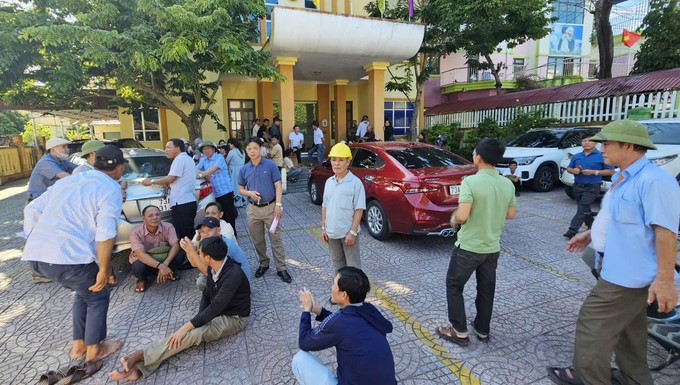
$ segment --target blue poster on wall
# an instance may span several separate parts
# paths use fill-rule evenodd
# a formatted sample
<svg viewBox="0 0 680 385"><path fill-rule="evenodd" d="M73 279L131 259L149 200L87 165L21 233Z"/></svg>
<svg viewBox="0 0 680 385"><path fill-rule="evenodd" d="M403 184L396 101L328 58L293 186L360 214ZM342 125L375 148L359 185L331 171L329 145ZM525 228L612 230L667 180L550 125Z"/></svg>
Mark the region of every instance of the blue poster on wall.
<svg viewBox="0 0 680 385"><path fill-rule="evenodd" d="M583 25L575 24L553 23L550 35L550 55L571 56L580 56L582 52L583 38Z"/></svg>

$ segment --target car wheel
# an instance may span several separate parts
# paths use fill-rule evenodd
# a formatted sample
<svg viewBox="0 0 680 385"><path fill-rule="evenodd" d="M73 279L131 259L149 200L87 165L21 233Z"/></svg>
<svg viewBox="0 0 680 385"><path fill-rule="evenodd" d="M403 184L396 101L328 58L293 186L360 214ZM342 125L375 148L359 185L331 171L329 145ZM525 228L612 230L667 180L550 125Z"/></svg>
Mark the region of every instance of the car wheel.
<svg viewBox="0 0 680 385"><path fill-rule="evenodd" d="M536 191L541 192L546 192L550 190L553 186L557 178L555 170L552 166L544 165L539 168L534 176L532 188Z"/></svg>
<svg viewBox="0 0 680 385"><path fill-rule="evenodd" d="M316 205L321 205L322 201L322 198L320 194L319 189L315 181L311 180L310 181L308 187L308 189L310 197L312 203Z"/></svg>
<svg viewBox="0 0 680 385"><path fill-rule="evenodd" d="M573 188L574 187L565 185L564 188L565 192L567 196L573 199L575 199L573 191Z"/></svg>
<svg viewBox="0 0 680 385"><path fill-rule="evenodd" d="M389 238L391 234L389 228L389 224L383 208L378 201L373 200L373 201L368 202L366 212L366 223L369 234L376 239L380 240L384 240Z"/></svg>

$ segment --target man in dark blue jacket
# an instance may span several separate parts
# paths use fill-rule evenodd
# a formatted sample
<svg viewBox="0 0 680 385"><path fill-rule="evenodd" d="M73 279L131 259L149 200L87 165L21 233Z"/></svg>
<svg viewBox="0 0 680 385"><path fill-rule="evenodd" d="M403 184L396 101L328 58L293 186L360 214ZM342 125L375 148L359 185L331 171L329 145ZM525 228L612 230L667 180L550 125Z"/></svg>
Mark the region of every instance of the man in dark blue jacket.
<svg viewBox="0 0 680 385"><path fill-rule="evenodd" d="M292 364L294 374L301 385L392 385L396 384L394 361L386 334L392 332L393 326L371 303L363 303L370 288L369 280L363 271L357 268L348 266L340 269L334 280L331 290L331 300L341 308L338 312L332 313L317 304L309 290L305 288L300 292L300 299L303 310L299 328L299 346L301 350L294 356ZM334 346L337 352L337 377L308 351L320 351ZM322 322L315 328L311 328L311 313L317 314L316 320Z"/></svg>

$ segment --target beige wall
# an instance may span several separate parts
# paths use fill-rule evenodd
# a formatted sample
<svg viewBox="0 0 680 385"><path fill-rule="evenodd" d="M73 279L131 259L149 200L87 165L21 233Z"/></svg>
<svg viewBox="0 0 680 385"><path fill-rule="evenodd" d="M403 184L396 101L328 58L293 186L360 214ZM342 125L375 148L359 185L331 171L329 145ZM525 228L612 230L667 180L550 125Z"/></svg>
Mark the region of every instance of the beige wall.
<svg viewBox="0 0 680 385"><path fill-rule="evenodd" d="M93 124L94 137L98 139L114 139L116 134L120 137L123 137L121 130L121 124L103 124L99 125L97 124ZM116 133L112 136L107 136L107 133ZM128 137L134 137L132 136L125 136Z"/></svg>

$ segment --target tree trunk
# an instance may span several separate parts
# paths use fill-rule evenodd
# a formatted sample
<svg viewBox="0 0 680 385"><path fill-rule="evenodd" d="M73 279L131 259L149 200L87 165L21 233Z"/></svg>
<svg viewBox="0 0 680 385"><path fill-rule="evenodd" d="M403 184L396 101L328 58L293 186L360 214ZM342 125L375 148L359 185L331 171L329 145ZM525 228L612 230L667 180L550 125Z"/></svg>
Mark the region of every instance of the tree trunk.
<svg viewBox="0 0 680 385"><path fill-rule="evenodd" d="M615 0L597 0L595 11L594 22L598 41L599 61L599 67L598 78L601 79L612 78L613 51L613 37L612 28L609 20L614 1Z"/></svg>
<svg viewBox="0 0 680 385"><path fill-rule="evenodd" d="M423 87L416 85L416 97L414 101L414 108L411 122L410 127L410 141L418 141L419 128L418 124L420 109L421 100L422 100Z"/></svg>
<svg viewBox="0 0 680 385"><path fill-rule="evenodd" d="M189 142L193 144L197 137L202 137L202 131L200 119L196 117L191 116L187 119L181 121L186 125L189 136Z"/></svg>
<svg viewBox="0 0 680 385"><path fill-rule="evenodd" d="M494 86L496 90L496 94L499 95L501 94L501 90L502 84L499 73L503 63L499 63L496 65L494 65L493 61L489 54L485 54L484 57L489 66L495 81L495 85Z"/></svg>

